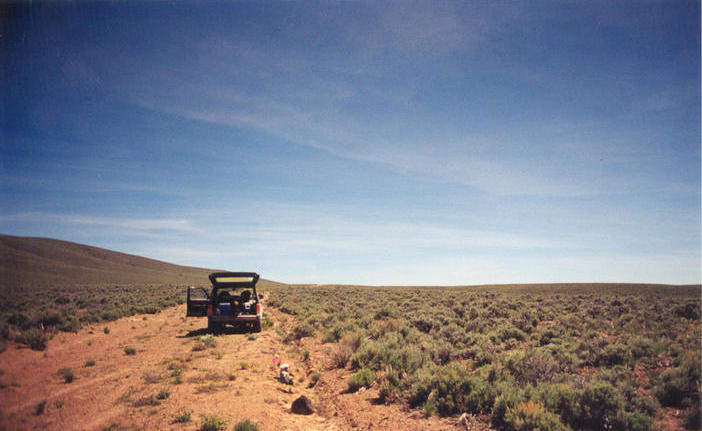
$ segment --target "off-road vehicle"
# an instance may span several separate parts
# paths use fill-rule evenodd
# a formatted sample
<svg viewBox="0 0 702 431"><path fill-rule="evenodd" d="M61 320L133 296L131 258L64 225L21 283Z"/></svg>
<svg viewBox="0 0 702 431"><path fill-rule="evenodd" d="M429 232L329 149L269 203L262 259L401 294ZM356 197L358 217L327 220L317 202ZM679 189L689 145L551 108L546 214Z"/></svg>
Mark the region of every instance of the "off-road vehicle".
<svg viewBox="0 0 702 431"><path fill-rule="evenodd" d="M213 288L209 293L203 287L189 286L187 293L187 317L208 317L208 330L215 332L220 331L226 324L242 327L247 327L256 332L260 332L262 315L261 295L256 293L256 284L259 278L258 273L240 272L220 272L210 274L209 278Z"/></svg>

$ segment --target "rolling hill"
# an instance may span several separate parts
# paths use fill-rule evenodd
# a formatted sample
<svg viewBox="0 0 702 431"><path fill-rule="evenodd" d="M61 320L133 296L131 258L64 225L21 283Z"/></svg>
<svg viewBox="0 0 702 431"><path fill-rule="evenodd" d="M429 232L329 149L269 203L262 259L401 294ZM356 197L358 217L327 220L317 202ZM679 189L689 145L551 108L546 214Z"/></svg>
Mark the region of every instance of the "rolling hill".
<svg viewBox="0 0 702 431"><path fill-rule="evenodd" d="M81 244L54 239L0 235L0 286L4 288L40 286L52 286L63 287L73 285L112 284L162 284L166 283L179 284L201 284L207 282L207 275L212 270L201 268L187 267Z"/></svg>

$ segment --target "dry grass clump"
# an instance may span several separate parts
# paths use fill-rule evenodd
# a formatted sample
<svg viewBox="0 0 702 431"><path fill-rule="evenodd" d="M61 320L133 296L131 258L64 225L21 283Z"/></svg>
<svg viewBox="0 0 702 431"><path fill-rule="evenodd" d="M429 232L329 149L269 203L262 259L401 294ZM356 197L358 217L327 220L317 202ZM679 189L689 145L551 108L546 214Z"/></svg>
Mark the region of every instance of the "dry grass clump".
<svg viewBox="0 0 702 431"><path fill-rule="evenodd" d="M353 354L357 351L361 344L361 333L348 333L343 336L336 347L332 352L332 363L337 368L345 368Z"/></svg>

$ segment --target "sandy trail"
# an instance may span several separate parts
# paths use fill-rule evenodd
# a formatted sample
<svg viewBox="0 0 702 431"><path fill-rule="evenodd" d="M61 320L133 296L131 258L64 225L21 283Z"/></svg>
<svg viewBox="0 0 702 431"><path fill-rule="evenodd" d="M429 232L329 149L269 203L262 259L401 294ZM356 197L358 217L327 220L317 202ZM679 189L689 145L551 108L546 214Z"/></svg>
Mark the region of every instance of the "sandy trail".
<svg viewBox="0 0 702 431"><path fill-rule="evenodd" d="M204 415L215 415L228 421L225 429L232 429L237 422L247 419L258 424L260 430L426 429L456 429L453 420L424 417L418 413L406 411L399 405L380 405L375 402L377 391L370 390L352 394L345 393L345 382L351 371L331 369L328 355L329 347L312 337L290 344L283 344L274 329L265 330L254 337L232 331L216 336L217 347L204 347L198 337L205 334L206 318L185 318L185 305L180 305L153 315L139 315L81 329L77 334L59 333L50 342L46 352L38 352L10 343L6 351L0 355L0 429L13 430L45 429L50 430L156 429L198 430ZM297 381L292 387L276 382L272 359L275 355L290 364ZM316 413L307 417L290 413L291 403L302 394L313 400ZM294 323L294 319L268 307L267 312L274 322L285 322L285 331ZM192 412L189 423L175 423L174 419L184 408ZM75 378L70 384L57 373L60 368L72 368ZM315 387L310 387L308 374L313 371L321 371L321 378ZM300 350L304 345L310 352L310 359L303 362ZM126 346L136 348L136 355L125 354ZM42 414L36 414L37 406L45 400ZM167 398L157 399L160 391L168 392ZM94 366L86 366L86 361L94 361Z"/></svg>

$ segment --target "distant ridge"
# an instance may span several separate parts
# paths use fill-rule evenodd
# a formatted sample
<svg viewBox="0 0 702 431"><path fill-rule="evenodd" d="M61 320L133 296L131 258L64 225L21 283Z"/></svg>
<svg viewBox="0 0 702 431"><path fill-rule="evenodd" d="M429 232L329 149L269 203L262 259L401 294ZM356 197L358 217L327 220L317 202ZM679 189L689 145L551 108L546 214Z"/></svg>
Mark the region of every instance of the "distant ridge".
<svg viewBox="0 0 702 431"><path fill-rule="evenodd" d="M74 285L177 284L187 284L204 285L208 284L207 275L213 270L178 265L82 244L56 239L0 235L0 289L51 286L58 287Z"/></svg>

